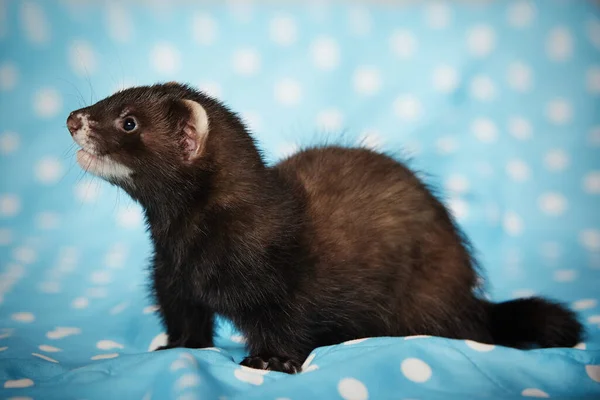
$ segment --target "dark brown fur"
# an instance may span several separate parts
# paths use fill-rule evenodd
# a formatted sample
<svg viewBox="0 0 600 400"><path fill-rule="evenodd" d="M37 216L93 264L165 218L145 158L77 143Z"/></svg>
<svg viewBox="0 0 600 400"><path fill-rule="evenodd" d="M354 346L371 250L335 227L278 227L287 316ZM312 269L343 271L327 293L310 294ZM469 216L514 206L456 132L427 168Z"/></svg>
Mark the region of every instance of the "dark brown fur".
<svg viewBox="0 0 600 400"><path fill-rule="evenodd" d="M184 85L169 84L128 89L82 110L98 123L93 137L111 158L134 170L131 181L112 180L143 205L154 247L152 274L154 290L169 337L168 347L202 347L212 345L213 314L218 313L229 318L245 334L250 355L243 364L294 373L313 348L362 337L425 334L521 347L540 346L574 346L581 338L582 328L572 313L560 305L537 298L494 305L476 296L477 272L467 244L445 208L411 171L393 158L366 149L333 147L311 148L300 152L272 167L265 166L249 134L238 118L223 105ZM182 128L191 114L181 103L182 98L200 103L208 114L210 130L200 158L191 163L184 162ZM143 127L135 134L125 134L111 127L112 121L127 106Z"/></svg>

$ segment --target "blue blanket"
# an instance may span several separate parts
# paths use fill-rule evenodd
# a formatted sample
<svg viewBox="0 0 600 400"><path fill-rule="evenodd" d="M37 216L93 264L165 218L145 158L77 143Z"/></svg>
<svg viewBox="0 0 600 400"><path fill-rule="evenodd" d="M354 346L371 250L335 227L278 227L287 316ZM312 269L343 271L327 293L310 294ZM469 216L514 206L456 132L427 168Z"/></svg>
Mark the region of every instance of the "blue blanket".
<svg viewBox="0 0 600 400"><path fill-rule="evenodd" d="M525 397L600 399L600 11L591 1L548 0L458 3L348 4L319 2L275 4L239 2L174 5L165 1L141 2L0 1L0 398L65 399L406 399L520 398ZM495 301L538 294L561 300L577 311L589 334L575 349L518 350L472 342L431 337L366 338L313 351L300 374L293 376L239 367L245 339L225 320L219 320L214 348L150 352L166 340L147 290L147 263L150 247L139 207L114 188L82 172L73 159L75 150L64 123L69 111L103 98L123 86L173 80L188 82L225 101L246 120L270 163L304 145L327 142L363 145L395 153L419 172L440 194L473 242L486 273L487 295Z"/></svg>

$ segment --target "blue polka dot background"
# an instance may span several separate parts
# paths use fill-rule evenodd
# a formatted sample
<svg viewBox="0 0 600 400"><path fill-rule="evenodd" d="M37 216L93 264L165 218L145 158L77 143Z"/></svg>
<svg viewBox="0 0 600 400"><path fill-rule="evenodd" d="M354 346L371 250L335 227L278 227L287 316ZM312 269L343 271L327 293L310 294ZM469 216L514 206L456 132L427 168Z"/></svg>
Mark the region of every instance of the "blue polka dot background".
<svg viewBox="0 0 600 400"><path fill-rule="evenodd" d="M0 9L0 398L41 399L339 399L354 400L398 398L442 399L547 397L600 398L600 6L594 1L404 2L284 2L149 2L3 1ZM362 144L399 155L435 187L473 243L486 273L486 295L497 301L539 294L565 302L577 311L589 335L573 349L521 351L480 343L430 337L365 338L313 351L300 374L293 376L239 367L245 339L225 320L219 321L215 348L149 353L167 340L147 290L147 266L150 249L140 209L122 192L80 170L74 159L76 149L64 124L68 113L128 86L175 80L189 83L224 101L241 115L254 134L270 163L302 146L323 143Z"/></svg>

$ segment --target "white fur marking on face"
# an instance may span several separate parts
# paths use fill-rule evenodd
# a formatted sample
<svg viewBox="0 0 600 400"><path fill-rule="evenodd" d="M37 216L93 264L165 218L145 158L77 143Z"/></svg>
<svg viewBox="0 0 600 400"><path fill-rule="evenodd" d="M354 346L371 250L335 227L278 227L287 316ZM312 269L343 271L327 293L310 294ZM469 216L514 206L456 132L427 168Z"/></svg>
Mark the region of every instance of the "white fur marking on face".
<svg viewBox="0 0 600 400"><path fill-rule="evenodd" d="M111 159L110 156L97 156L86 151L82 150L77 152L77 161L82 168L88 172L105 179L113 179L124 180L129 179L133 171L127 167Z"/></svg>
<svg viewBox="0 0 600 400"><path fill-rule="evenodd" d="M75 117L78 117L82 125L80 129L79 129L73 134L73 138L76 143L83 149L87 152L92 154L96 154L97 152L94 142L90 138L91 128L94 122L89 120L89 114L79 114Z"/></svg>

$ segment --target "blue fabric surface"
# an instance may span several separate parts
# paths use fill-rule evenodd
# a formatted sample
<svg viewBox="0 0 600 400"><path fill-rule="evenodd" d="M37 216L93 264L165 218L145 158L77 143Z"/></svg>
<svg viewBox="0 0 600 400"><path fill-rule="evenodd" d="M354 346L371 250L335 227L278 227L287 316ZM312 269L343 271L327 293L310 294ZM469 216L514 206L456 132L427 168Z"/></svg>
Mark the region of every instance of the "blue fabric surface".
<svg viewBox="0 0 600 400"><path fill-rule="evenodd" d="M44 399L347 399L436 399L549 397L600 399L600 11L590 1L539 1L509 1L480 4L420 3L401 6L320 3L277 5L238 3L169 6L168 2L135 3L0 1L0 397ZM435 185L474 244L487 276L489 297L496 301L535 294L555 297L576 309L589 334L576 349L519 350L439 338L374 338L314 350L302 374L294 376L243 369L236 364L243 356L243 339L227 321L219 321L215 349L148 352L166 340L146 288L146 269L150 248L139 207L114 188L81 172L73 157L76 150L64 125L67 114L124 86L173 80L189 82L224 100L248 122L270 163L300 146L324 141L362 144L404 155L428 183Z"/></svg>

